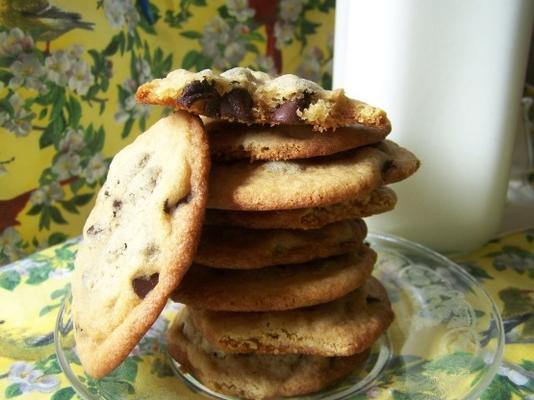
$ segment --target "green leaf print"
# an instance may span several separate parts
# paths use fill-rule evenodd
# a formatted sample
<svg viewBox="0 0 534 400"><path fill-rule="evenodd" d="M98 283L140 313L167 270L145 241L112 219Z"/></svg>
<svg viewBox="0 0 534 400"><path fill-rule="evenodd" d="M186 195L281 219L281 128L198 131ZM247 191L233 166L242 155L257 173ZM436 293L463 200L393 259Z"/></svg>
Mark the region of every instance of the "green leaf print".
<svg viewBox="0 0 534 400"><path fill-rule="evenodd" d="M493 380L490 385L483 393L480 398L480 400L508 400L512 398L512 385L508 379L498 374Z"/></svg>
<svg viewBox="0 0 534 400"><path fill-rule="evenodd" d="M471 373L479 370L484 367L484 363L481 359L473 357L473 354L462 352L458 352L449 354L431 361L425 365L425 369L429 371L440 371L448 374Z"/></svg>
<svg viewBox="0 0 534 400"><path fill-rule="evenodd" d="M45 375L58 374L62 373L62 370L60 366L56 355L52 354L46 358L39 361L35 363L35 367L43 372Z"/></svg>
<svg viewBox="0 0 534 400"><path fill-rule="evenodd" d="M51 396L51 400L69 400L73 398L76 393L74 389L71 387L64 387L66 388L62 388L57 391Z"/></svg>
<svg viewBox="0 0 534 400"><path fill-rule="evenodd" d="M12 384L8 386L7 386L4 392L5 397L6 399L11 398L18 396L22 394L19 384Z"/></svg>
<svg viewBox="0 0 534 400"><path fill-rule="evenodd" d="M2 288L11 291L17 286L18 286L21 280L20 274L16 271L12 270L11 270L0 273L0 288Z"/></svg>
<svg viewBox="0 0 534 400"><path fill-rule="evenodd" d="M59 304L50 304L52 305L47 305L40 310L39 315L41 317L47 314L56 309L61 305Z"/></svg>
<svg viewBox="0 0 534 400"><path fill-rule="evenodd" d="M29 271L29 275L25 283L32 285L36 285L48 279L48 277L53 268L50 264L45 264L38 267L31 268Z"/></svg>
<svg viewBox="0 0 534 400"><path fill-rule="evenodd" d="M180 32L180 35L187 38L192 39L198 39L202 37L202 35L200 32L196 31L182 31L184 32Z"/></svg>

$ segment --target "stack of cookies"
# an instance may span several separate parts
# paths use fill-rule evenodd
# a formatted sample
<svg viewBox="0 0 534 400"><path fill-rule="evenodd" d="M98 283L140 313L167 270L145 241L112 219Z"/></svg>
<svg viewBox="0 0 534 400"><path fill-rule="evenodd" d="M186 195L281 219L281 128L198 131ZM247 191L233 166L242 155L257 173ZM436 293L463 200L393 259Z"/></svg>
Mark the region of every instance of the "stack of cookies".
<svg viewBox="0 0 534 400"><path fill-rule="evenodd" d="M345 97L342 91L326 91L313 83L290 75L273 78L263 73L236 67L220 75L207 71L192 73L182 70L175 71L166 78L143 85L137 92L138 99L146 103L171 105L203 116L212 160L206 217L193 264L172 296L173 300L186 304L177 316L168 333L169 352L178 362L207 386L222 393L253 399L300 395L321 390L353 371L366 360L368 350L391 323L393 315L385 290L371 275L377 254L364 243L367 232L363 217L391 210L397 201L394 192L385 185L402 180L416 171L420 162L409 152L385 138L391 128L384 112L368 105Z"/></svg>
<svg viewBox="0 0 534 400"><path fill-rule="evenodd" d="M384 111L345 96L342 90L330 91L291 74L273 78L264 73L236 67L219 75L209 70L194 73L177 69L166 77L141 85L136 96L142 103L168 105L176 111L163 118L116 155L84 227L83 240L78 250L72 284L72 310L77 351L85 371L96 378L104 377L122 362L158 317L170 298L185 304L168 330L168 345L171 356L207 386L222 393L253 399L300 395L320 391L365 363L370 347L389 326L394 317L384 288L371 275L377 254L364 242L368 230L362 218L393 209L397 199L388 185L406 178L416 171L420 163L412 153L385 139L391 127Z"/></svg>

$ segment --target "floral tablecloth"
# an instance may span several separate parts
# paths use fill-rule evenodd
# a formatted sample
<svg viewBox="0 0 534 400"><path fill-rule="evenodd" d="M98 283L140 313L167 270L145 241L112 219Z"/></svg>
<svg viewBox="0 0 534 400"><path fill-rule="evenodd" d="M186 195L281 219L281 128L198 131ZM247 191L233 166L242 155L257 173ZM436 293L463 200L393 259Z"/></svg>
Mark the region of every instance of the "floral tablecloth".
<svg viewBox="0 0 534 400"><path fill-rule="evenodd" d="M10 398L67 400L78 396L61 370L54 348L53 332L58 311L64 299L69 294L69 282L78 241L72 240L34 254L0 269L0 397ZM482 283L498 305L502 314L506 335L504 360L496 376L481 398L496 400L534 398L534 229L509 235L493 240L478 250L460 257L455 260ZM97 381L87 377L86 383L96 394L104 385L107 393L128 393L135 398L153 398L155 392L159 398L197 399L201 396L191 394L184 384L177 380L163 358L154 355L155 347L166 328L166 323L153 326L148 335L136 350L138 357L131 358L106 379ZM135 385L136 381L148 375L152 378L150 385ZM408 398L397 392L393 398ZM372 399L374 392L368 391L367 396Z"/></svg>

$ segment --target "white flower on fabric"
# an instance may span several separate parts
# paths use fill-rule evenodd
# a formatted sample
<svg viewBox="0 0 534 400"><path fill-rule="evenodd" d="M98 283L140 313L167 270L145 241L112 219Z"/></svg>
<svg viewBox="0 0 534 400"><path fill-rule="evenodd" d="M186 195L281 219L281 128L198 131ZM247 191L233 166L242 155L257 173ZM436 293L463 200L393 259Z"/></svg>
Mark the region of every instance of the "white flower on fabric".
<svg viewBox="0 0 534 400"><path fill-rule="evenodd" d="M322 69L321 63L324 59L323 51L317 47L313 47L306 50L303 59L304 59L297 69L297 73L298 75L315 82L320 82Z"/></svg>
<svg viewBox="0 0 534 400"><path fill-rule="evenodd" d="M135 80L131 79L126 79L121 85L121 87L125 90L130 93L135 93L136 89L138 85Z"/></svg>
<svg viewBox="0 0 534 400"><path fill-rule="evenodd" d="M249 7L247 0L227 0L226 5L227 5L228 13L232 16L236 18L240 22L244 22L248 19L253 17L255 13L255 10Z"/></svg>
<svg viewBox="0 0 534 400"><path fill-rule="evenodd" d="M80 156L74 153L66 153L60 155L52 167L52 171L57 174L58 178L61 180L80 174L81 170L80 163Z"/></svg>
<svg viewBox="0 0 534 400"><path fill-rule="evenodd" d="M100 179L106 174L108 166L101 153L96 153L89 161L87 167L83 170L83 175L88 183L92 183Z"/></svg>
<svg viewBox="0 0 534 400"><path fill-rule="evenodd" d="M259 54L256 58L256 64L259 70L261 70L271 75L275 75L278 73L277 72L274 61L272 57L260 55Z"/></svg>
<svg viewBox="0 0 534 400"><path fill-rule="evenodd" d="M74 44L76 45L72 45L67 51L67 55L71 58L71 61L78 61L83 53L83 46L82 46L78 44Z"/></svg>
<svg viewBox="0 0 534 400"><path fill-rule="evenodd" d="M17 28L13 28L8 32L4 32L0 33L0 56L5 57L9 57L16 56L23 52L28 52L33 48L34 44L32 37L30 35L26 35L21 29Z"/></svg>
<svg viewBox="0 0 534 400"><path fill-rule="evenodd" d="M46 72L39 60L34 54L23 54L11 64L10 69L13 74L13 79L12 77L8 85L12 88L16 88L23 86L28 89L42 90L43 84L41 78Z"/></svg>
<svg viewBox="0 0 534 400"><path fill-rule="evenodd" d="M14 384L18 384L22 394L34 391L45 393L50 393L59 387L60 382L58 378L52 375L46 375L41 371L35 368L35 366L27 362L17 361L12 364L9 371L8 378L9 381Z"/></svg>
<svg viewBox="0 0 534 400"><path fill-rule="evenodd" d="M67 52L63 51L57 51L52 54L45 59L45 66L48 79L60 86L66 86L68 82L69 74L72 63L71 58Z"/></svg>
<svg viewBox="0 0 534 400"><path fill-rule="evenodd" d="M302 10L303 6L303 0L281 0L279 4L279 15L283 20L287 21L291 21L293 22L297 20Z"/></svg>
<svg viewBox="0 0 534 400"><path fill-rule="evenodd" d="M21 247L22 239L18 232L13 227L9 227L0 232L0 252L3 252L10 260L14 260L19 258L25 254Z"/></svg>
<svg viewBox="0 0 534 400"><path fill-rule="evenodd" d="M49 273L48 278L51 279L63 279L69 276L71 272L68 268L55 268Z"/></svg>
<svg viewBox="0 0 534 400"><path fill-rule="evenodd" d="M94 77L91 72L88 63L82 60L78 60L73 66L70 71L70 76L68 81L68 85L70 89L75 91L80 95L85 95L90 87L94 82Z"/></svg>
<svg viewBox="0 0 534 400"><path fill-rule="evenodd" d="M147 61L143 59L138 59L135 64L137 73L138 73L138 81L141 82L145 82L151 80L152 80L151 68Z"/></svg>
<svg viewBox="0 0 534 400"><path fill-rule="evenodd" d="M13 109L13 114L11 115L4 113L0 116L1 125L10 131L14 133L17 137L26 136L31 132L31 122L35 116L35 114L27 110L24 106L24 102L20 96L15 92L9 99L9 103Z"/></svg>
<svg viewBox="0 0 534 400"><path fill-rule="evenodd" d="M222 49L226 44L230 42L231 33L231 29L227 22L218 15L208 21L204 28L203 37L199 40L202 47L202 52L204 55L213 59L220 58L222 54Z"/></svg>
<svg viewBox="0 0 534 400"><path fill-rule="evenodd" d="M129 32L133 31L140 18L138 13L132 1L130 0L104 0L104 11L110 25L114 28L122 29L127 23Z"/></svg>
<svg viewBox="0 0 534 400"><path fill-rule="evenodd" d="M277 21L274 28L274 33L276 40L276 48L281 49L292 40L294 27L287 23L281 23Z"/></svg>
<svg viewBox="0 0 534 400"><path fill-rule="evenodd" d="M234 66L238 64L243 58L246 52L245 48L242 43L238 42L234 42L229 44L225 48L224 53L224 57L226 61L230 66Z"/></svg>
<svg viewBox="0 0 534 400"><path fill-rule="evenodd" d="M44 204L50 204L55 201L62 200L65 195L64 190L58 182L53 182L49 184L41 186L41 187L33 191L30 197L30 202L35 205Z"/></svg>
<svg viewBox="0 0 534 400"><path fill-rule="evenodd" d="M83 133L82 129L75 130L69 127L66 132L65 137L60 141L59 146L59 150L64 153L76 152L84 148L85 144Z"/></svg>

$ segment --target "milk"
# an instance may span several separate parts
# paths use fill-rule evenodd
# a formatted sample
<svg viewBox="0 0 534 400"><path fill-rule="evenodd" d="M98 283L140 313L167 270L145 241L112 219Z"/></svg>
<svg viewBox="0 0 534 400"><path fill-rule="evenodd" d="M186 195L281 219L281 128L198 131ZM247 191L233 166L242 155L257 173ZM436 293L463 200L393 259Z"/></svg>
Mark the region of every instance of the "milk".
<svg viewBox="0 0 534 400"><path fill-rule="evenodd" d="M369 229L400 235L443 252L457 252L476 248L494 235L500 223L505 198L513 144L534 14L534 0L338 0L336 11L336 31L334 61L334 87L344 87L349 95L386 109L393 126L391 139L414 152L422 162L420 170L406 181L392 186L400 200L394 211L368 219Z"/></svg>

